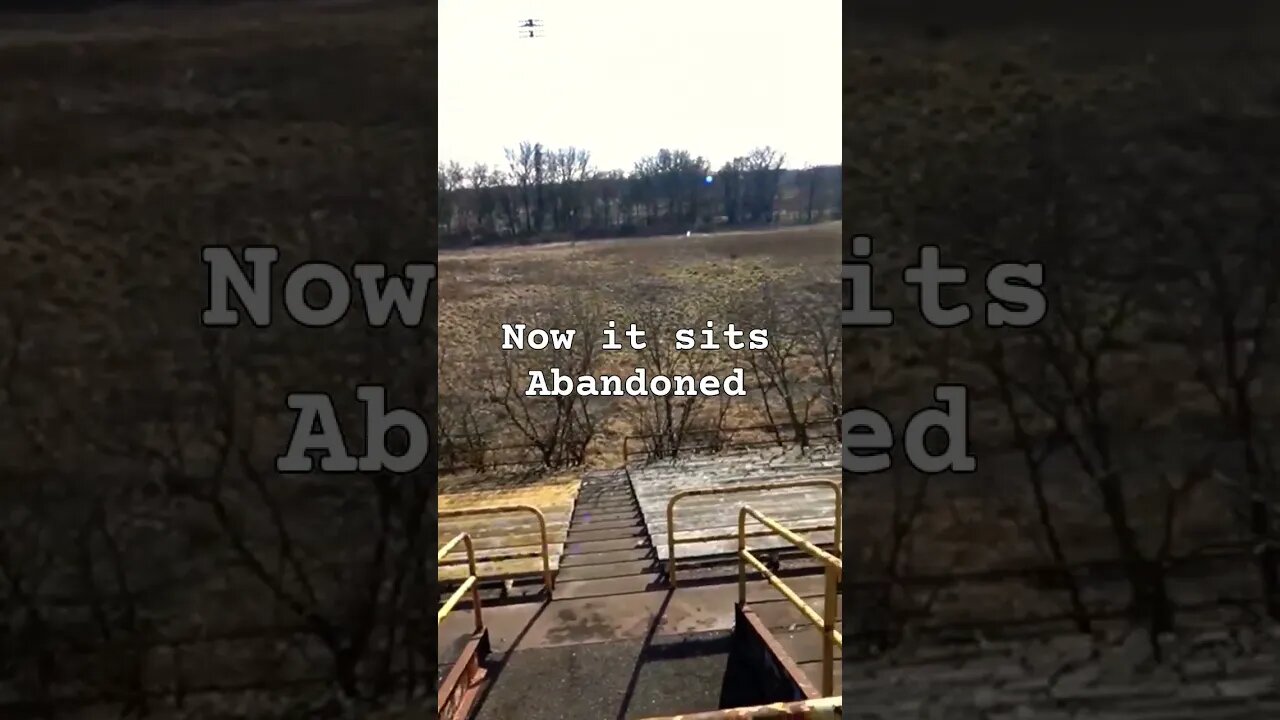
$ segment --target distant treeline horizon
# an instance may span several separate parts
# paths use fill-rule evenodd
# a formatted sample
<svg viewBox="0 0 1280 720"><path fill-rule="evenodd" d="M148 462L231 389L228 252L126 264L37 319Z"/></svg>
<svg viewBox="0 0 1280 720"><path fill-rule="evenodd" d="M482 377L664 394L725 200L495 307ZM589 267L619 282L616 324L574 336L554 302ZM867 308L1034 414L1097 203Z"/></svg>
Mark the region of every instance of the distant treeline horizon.
<svg viewBox="0 0 1280 720"><path fill-rule="evenodd" d="M704 158L686 150L664 148L635 162L631 171L594 169L589 151L575 147L553 148L528 140L505 150L505 168L477 162L469 167L455 161L441 161L438 166L438 224L441 248L512 242L535 242L711 231L722 226L734 228L827 221L841 218L841 165L786 168L785 154L768 146L758 147L715 168Z"/></svg>

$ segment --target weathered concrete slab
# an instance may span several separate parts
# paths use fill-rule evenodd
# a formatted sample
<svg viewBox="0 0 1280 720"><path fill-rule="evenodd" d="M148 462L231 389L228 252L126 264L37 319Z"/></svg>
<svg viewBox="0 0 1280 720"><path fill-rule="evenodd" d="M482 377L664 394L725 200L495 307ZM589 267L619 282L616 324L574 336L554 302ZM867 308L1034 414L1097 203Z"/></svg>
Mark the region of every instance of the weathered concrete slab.
<svg viewBox="0 0 1280 720"><path fill-rule="evenodd" d="M714 710L718 708L720 695L731 647L729 632L715 632L691 636L655 638L641 654L634 691L625 713L625 718L649 718Z"/></svg>
<svg viewBox="0 0 1280 720"><path fill-rule="evenodd" d="M562 720L566 718L616 718L627 702L631 671L636 665L643 649L643 641L634 640L572 647L520 649L511 654L506 663L498 669L491 689L484 698L475 716L475 720Z"/></svg>
<svg viewBox="0 0 1280 720"><path fill-rule="evenodd" d="M821 662L823 641L821 632L813 625L804 620L797 615L797 621L784 628L769 628L779 643L797 663ZM817 687L821 687L821 676L811 676L810 681ZM842 657L842 648L837 644L834 648L834 656L838 659Z"/></svg>
<svg viewBox="0 0 1280 720"><path fill-rule="evenodd" d="M841 483L838 447L820 446L801 453L798 449L782 451L775 448L729 453L700 455L631 468L632 485L659 559L669 558L667 508L672 498L683 491L718 488L728 490L763 484L772 486L768 489L682 497L675 505L675 534L676 540L710 538L705 542L677 543L677 558L691 558L736 552L736 539L709 539L719 535L736 535L739 510L744 503L792 528L813 542L830 546L834 541L835 497L832 490L821 486L792 486L788 484L813 480ZM748 546L753 549L790 546L788 542L775 536L750 537ZM759 522L749 521L749 532L763 529Z"/></svg>
<svg viewBox="0 0 1280 720"><path fill-rule="evenodd" d="M550 601L546 609L532 625L520 648L530 648L597 643L619 640L641 640L647 635L662 606L666 594L664 590L609 597L579 598Z"/></svg>
<svg viewBox="0 0 1280 720"><path fill-rule="evenodd" d="M525 603L513 605L482 607L482 618L489 633L491 650L496 653L505 653L512 649L519 637L544 607L544 603ZM450 613L438 627L437 644L437 660L442 665L450 665L456 660L466 642L472 635L474 628L474 619L470 608L459 608Z"/></svg>
<svg viewBox="0 0 1280 720"><path fill-rule="evenodd" d="M770 599L753 602L751 608L765 625L770 628L787 628L793 626L801 627L812 626L792 604L779 593L775 593L776 599ZM802 595L802 599L819 613L823 612L824 598L821 593ZM834 611L837 622L843 619L843 605L841 596L837 594Z"/></svg>
<svg viewBox="0 0 1280 720"><path fill-rule="evenodd" d="M674 590L656 629L656 635L675 635L708 631L732 629L734 624L734 605L738 598L738 588L736 582L704 586L680 587ZM786 577L786 583L816 608L821 608L823 587L821 576ZM771 607L775 601L786 602L778 591L762 580L749 580L747 584L747 602L754 608L761 604ZM786 626L781 620L778 626Z"/></svg>
<svg viewBox="0 0 1280 720"><path fill-rule="evenodd" d="M812 662L797 663L799 668L814 685L815 689L821 692L821 687L822 665L820 660ZM836 694L842 694L843 678L843 668L841 663L838 659L834 664L833 669L833 687Z"/></svg>

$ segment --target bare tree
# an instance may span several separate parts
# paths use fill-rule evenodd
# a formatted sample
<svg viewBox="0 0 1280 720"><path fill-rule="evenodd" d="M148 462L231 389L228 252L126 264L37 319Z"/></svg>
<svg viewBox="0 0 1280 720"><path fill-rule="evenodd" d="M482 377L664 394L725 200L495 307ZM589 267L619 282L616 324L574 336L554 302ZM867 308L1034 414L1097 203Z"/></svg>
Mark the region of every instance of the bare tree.
<svg viewBox="0 0 1280 720"><path fill-rule="evenodd" d="M508 177L513 185L523 220L525 233L533 234L540 225L537 215L541 212L542 174L542 147L540 143L522 141L516 149L508 148L504 150L508 165Z"/></svg>
<svg viewBox="0 0 1280 720"><path fill-rule="evenodd" d="M477 229L491 237L500 223L507 234L535 238L544 231L584 238L671 232L690 228L772 223L779 221L810 222L840 215L838 194L831 190L837 167L808 167L795 173L783 170L785 155L767 146L755 149L724 164L709 184L705 179L713 173L708 160L685 149L663 148L636 161L628 171L593 169L589 150L572 146L554 149L528 140L505 150L505 173L477 165L451 174L451 163L440 164L442 242L468 243Z"/></svg>
<svg viewBox="0 0 1280 720"><path fill-rule="evenodd" d="M468 467L483 471L487 465L488 456L494 445L493 438L497 431L491 418L487 416L488 404L484 402L484 392L464 369L468 362L467 358L451 364L446 345L441 343L439 353L441 376L452 379L446 388L441 388L436 432L439 448L440 468Z"/></svg>
<svg viewBox="0 0 1280 720"><path fill-rule="evenodd" d="M807 358L817 373L821 387L819 401L826 405L824 411L832 418L838 418L841 413L842 393L841 382L842 340L838 300L839 291L825 292L821 289L825 281L814 278L807 289L801 291L796 299L796 309L794 321Z"/></svg>
<svg viewBox="0 0 1280 720"><path fill-rule="evenodd" d="M469 189L474 198L475 216L481 232L492 235L497 232L496 222L497 200L495 187L499 184L500 178L499 174L482 163L476 163L467 173L466 177Z"/></svg>
<svg viewBox="0 0 1280 720"><path fill-rule="evenodd" d="M1037 407L1051 425L1053 431L1098 491L1119 555L1126 568L1137 616L1149 621L1153 640L1173 628L1174 618L1163 566L1143 550L1124 489L1127 473L1134 472L1129 460L1116 453L1122 438L1136 436L1150 419L1125 406L1121 390L1130 395L1138 385L1125 363L1125 338L1136 318L1138 294L1148 280L1141 260L1128 263L1063 243L1053 257L1046 257L1046 264L1052 261L1057 281L1048 291L1049 317L1030 331L1013 364L1027 369L1022 376L1010 378L1019 395ZM1050 222L1057 222L1057 209L1050 211Z"/></svg>
<svg viewBox="0 0 1280 720"><path fill-rule="evenodd" d="M595 434L595 424L588 398L576 392L578 377L591 374L597 363L597 346L594 335L598 330L598 312L582 303L563 305L557 312L523 319L530 327L576 332L570 347L549 345L544 349L507 350L500 352L496 372L483 379L489 401L497 406L506 420L523 440L537 449L544 467L556 468L581 464L585 459L587 448ZM574 381L575 392L544 397L526 394L532 381L531 372L541 372L549 383L553 367Z"/></svg>
<svg viewBox="0 0 1280 720"><path fill-rule="evenodd" d="M822 180L822 168L807 165L799 171L799 180L802 192L805 199L804 215L806 223L813 223L820 193L823 191Z"/></svg>
<svg viewBox="0 0 1280 720"><path fill-rule="evenodd" d="M553 152L550 156L551 171L555 196L552 210L553 226L556 230L564 232L575 232L580 221L580 212L584 204L583 187L590 173L590 152L574 147L567 147Z"/></svg>
<svg viewBox="0 0 1280 720"><path fill-rule="evenodd" d="M1211 398L1218 415L1234 437L1243 466L1245 507L1243 522L1256 545L1256 557L1265 605L1270 616L1280 620L1280 542L1273 504L1280 493L1280 471L1270 437L1274 430L1274 409L1263 400L1262 387L1268 363L1272 362L1272 349L1280 290L1280 233L1273 216L1280 204L1270 187L1274 179L1260 177L1237 167L1238 178L1252 181L1254 195L1272 209L1241 230L1204 218L1194 225L1188 280L1192 290L1186 346L1194 365L1196 379Z"/></svg>
<svg viewBox="0 0 1280 720"><path fill-rule="evenodd" d="M692 431L699 428L700 413L708 398L698 393L680 396L669 393L662 395L650 394L630 399L630 414L636 426L648 439L650 454L655 457L677 457ZM646 330L646 348L637 352L638 366L645 368L650 375L686 375L701 377L715 368L715 358L711 353L698 349L680 350L675 347L674 334L683 322L680 315L668 307L652 304L633 311L637 324Z"/></svg>
<svg viewBox="0 0 1280 720"><path fill-rule="evenodd" d="M465 228L466 219L460 191L463 187L466 174L461 165L454 161L447 163L440 163L438 169L437 183L438 191L438 221L447 233L452 231L457 223L462 223Z"/></svg>
<svg viewBox="0 0 1280 720"><path fill-rule="evenodd" d="M1089 612L1084 603L1079 581L1071 571L1070 566L1046 488L1045 464L1062 446L1061 440L1054 432L1046 432L1035 424L1036 410L1027 408L1025 402L1020 402L1011 375L1003 343L997 340L983 354L983 361L990 373L1009 425L1012 444L1022 458L1035 509L1039 530L1044 540L1052 562L1067 593L1074 623L1080 632L1089 632L1092 625Z"/></svg>
<svg viewBox="0 0 1280 720"><path fill-rule="evenodd" d="M876 529L877 536L863 546L858 554L845 560L852 565L847 573L862 580L850 596L853 613L847 620L860 640L878 652L892 647L902 640L910 618L928 610L937 595L937 590L921 601L905 590L904 579L911 574L910 562L918 525L928 506L932 477L907 469L898 468L878 478L891 488L890 512L884 520L886 526Z"/></svg>
<svg viewBox="0 0 1280 720"><path fill-rule="evenodd" d="M811 381L819 372L815 364L814 347L807 345L804 332L796 328L801 325L800 314L788 298L789 293L768 284L760 290L750 314L759 326L770 329L769 346L745 354L762 397L763 408L770 425L779 425L776 405L780 407L785 423L791 430L792 440L802 447L810 446L809 427L813 406L822 398L823 390L833 389L829 383ZM833 344L821 349L823 363L834 348Z"/></svg>

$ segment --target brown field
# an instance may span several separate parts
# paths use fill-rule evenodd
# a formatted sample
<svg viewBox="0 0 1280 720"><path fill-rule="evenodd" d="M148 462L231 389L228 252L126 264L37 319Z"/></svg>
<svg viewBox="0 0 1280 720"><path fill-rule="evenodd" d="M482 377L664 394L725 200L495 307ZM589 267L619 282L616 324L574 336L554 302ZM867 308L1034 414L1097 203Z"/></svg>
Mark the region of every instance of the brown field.
<svg viewBox="0 0 1280 720"><path fill-rule="evenodd" d="M621 329L633 322L654 336L682 327L702 328L709 319L719 328L734 320L740 327L766 328L772 336L800 333L802 319L778 315L778 307L812 309L815 296L829 305L825 315L828 331L834 334L841 230L839 222L764 231L733 232L699 236L597 241L442 253L440 260L442 425L447 426L465 407L476 412L473 430L495 445L527 444L529 438L503 424L507 411L492 405L497 386L487 380L502 375L502 323L578 328L583 338L574 345L602 344L601 331L612 318ZM587 461L592 466L617 466L623 436L646 430L633 411L636 400L600 398L589 407L598 429L591 437ZM629 374L636 366L652 366L653 357L637 357L635 352L617 351L592 358L593 374ZM728 399L721 422L728 425L754 424L768 421L754 398ZM704 374L742 364L741 357L727 350L701 359ZM551 367L567 358L529 352L521 360L520 370ZM813 418L831 417L830 407L819 411L816 397L811 400ZM699 423L719 405L714 399L698 410Z"/></svg>

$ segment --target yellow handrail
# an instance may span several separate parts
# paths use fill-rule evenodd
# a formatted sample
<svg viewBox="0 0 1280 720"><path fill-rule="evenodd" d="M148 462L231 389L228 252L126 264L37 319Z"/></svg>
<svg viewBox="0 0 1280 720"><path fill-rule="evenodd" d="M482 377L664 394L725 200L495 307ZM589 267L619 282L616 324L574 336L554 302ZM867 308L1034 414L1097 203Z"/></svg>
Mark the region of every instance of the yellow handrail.
<svg viewBox="0 0 1280 720"><path fill-rule="evenodd" d="M668 567L667 576L673 588L677 585L675 547L677 543L686 543L736 539L739 534L732 533L677 540L675 536L674 509L677 501L687 497L700 495L771 491L797 487L827 487L833 491L835 497L834 528L834 551L839 554L841 545L842 525L842 488L839 482L828 480L798 480L778 483L765 483L684 490L673 495L667 507Z"/></svg>
<svg viewBox="0 0 1280 720"><path fill-rule="evenodd" d="M835 720L841 717L842 695L811 700L740 708L726 709L658 718L649 718L645 720L794 720L801 717L807 720Z"/></svg>
<svg viewBox="0 0 1280 720"><path fill-rule="evenodd" d="M841 560L747 505L743 505L739 512L738 528L739 586L739 605L746 606L746 565L751 564L776 589L812 623L817 626L823 635L822 658L822 695L829 696L834 695L834 645L842 645L842 634L836 629L837 591L842 568ZM823 612L819 614L746 548L746 519L749 514L775 533L824 564L825 591Z"/></svg>
<svg viewBox="0 0 1280 720"><path fill-rule="evenodd" d="M478 582L477 566L473 544L470 536L463 531L445 544L438 552L437 565L461 542L465 544L469 568L469 575L459 588L454 592L438 612L437 620L439 626L465 593L471 592L474 611L475 633L483 631L483 624Z"/></svg>
<svg viewBox="0 0 1280 720"><path fill-rule="evenodd" d="M493 506L441 511L438 516L441 520L445 518L474 515L489 515L510 512L531 512L536 518L539 525L541 541L541 554L544 582L549 595L554 588L554 577L551 571L546 516L535 506L520 504L506 504Z"/></svg>

